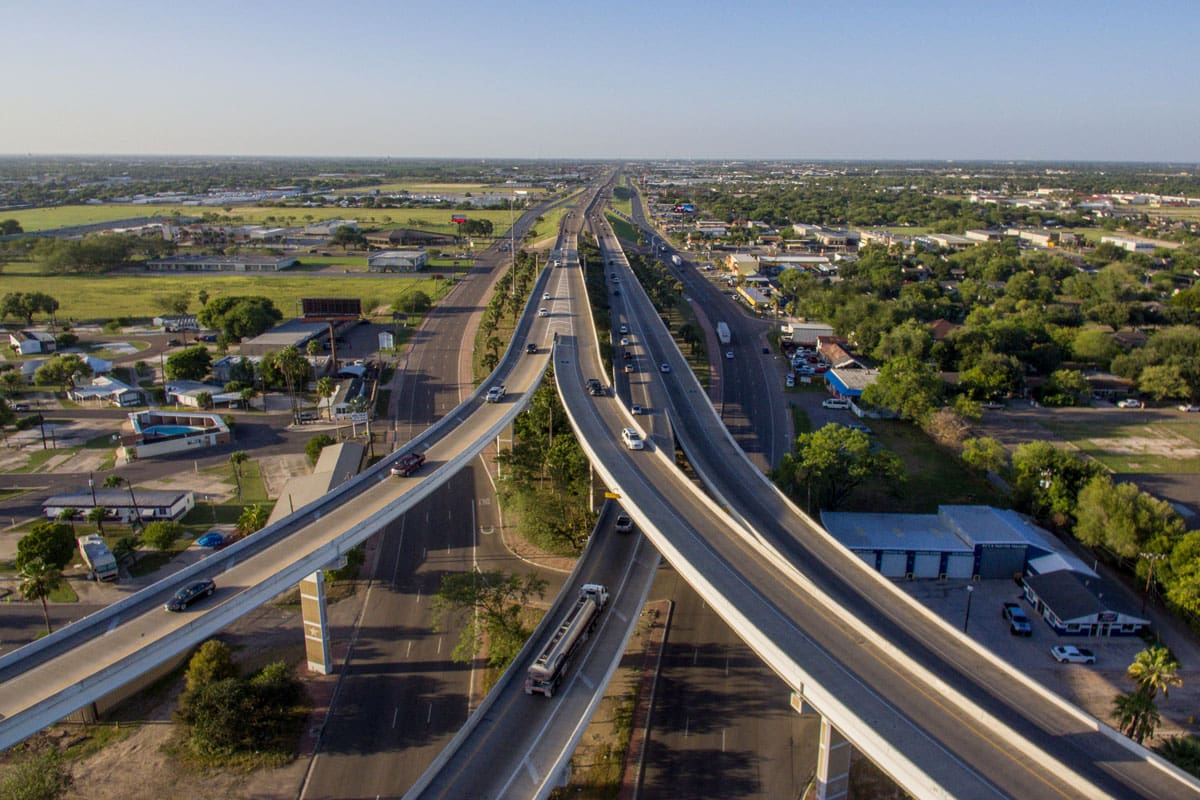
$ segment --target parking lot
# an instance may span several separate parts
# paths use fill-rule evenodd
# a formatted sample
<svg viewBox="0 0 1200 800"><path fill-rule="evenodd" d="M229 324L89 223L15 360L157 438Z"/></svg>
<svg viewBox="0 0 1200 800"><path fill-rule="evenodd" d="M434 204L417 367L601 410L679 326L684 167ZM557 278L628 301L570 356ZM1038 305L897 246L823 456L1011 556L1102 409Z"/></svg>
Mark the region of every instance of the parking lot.
<svg viewBox="0 0 1200 800"><path fill-rule="evenodd" d="M949 624L962 631L965 621L969 636L1030 678L1111 724L1110 712L1115 694L1133 688L1124 671L1146 644L1140 637L1076 637L1058 636L1023 597L1019 587L1009 578L970 583L966 581L900 581L897 585ZM1184 686L1171 689L1169 699L1160 699L1159 708L1163 720L1160 736L1195 729L1194 715L1200 701L1200 686L1196 686L1197 665L1184 663ZM1072 644L1092 650L1096 655L1096 665L1058 664L1050 654L1050 647L1060 644ZM1017 601L1032 622L1032 635L1028 637L1011 635L1008 623L1001 615L1004 601ZM967 621L968 585L972 586L969 622Z"/></svg>

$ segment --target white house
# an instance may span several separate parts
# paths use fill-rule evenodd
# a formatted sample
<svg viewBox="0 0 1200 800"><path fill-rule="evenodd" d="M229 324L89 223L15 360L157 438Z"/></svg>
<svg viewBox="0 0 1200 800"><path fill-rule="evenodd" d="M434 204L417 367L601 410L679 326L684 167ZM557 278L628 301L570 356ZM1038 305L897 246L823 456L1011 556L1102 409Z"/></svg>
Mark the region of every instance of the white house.
<svg viewBox="0 0 1200 800"><path fill-rule="evenodd" d="M9 333L10 345L22 355L29 355L54 352L57 348L54 336L47 332L27 330L21 330Z"/></svg>

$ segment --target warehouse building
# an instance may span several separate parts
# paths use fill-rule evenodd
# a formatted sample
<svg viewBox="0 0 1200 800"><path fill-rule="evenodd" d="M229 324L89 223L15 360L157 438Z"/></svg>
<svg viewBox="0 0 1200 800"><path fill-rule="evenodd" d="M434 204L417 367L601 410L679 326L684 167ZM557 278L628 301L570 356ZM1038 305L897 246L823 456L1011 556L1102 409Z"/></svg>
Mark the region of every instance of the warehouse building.
<svg viewBox="0 0 1200 800"><path fill-rule="evenodd" d="M834 538L887 577L912 579L987 578L1009 578L1019 575L1068 569L1093 577L1095 573L1071 554L1056 547L1051 536L1014 511L991 508L990 506L940 506L937 514L910 514L821 512L821 522Z"/></svg>

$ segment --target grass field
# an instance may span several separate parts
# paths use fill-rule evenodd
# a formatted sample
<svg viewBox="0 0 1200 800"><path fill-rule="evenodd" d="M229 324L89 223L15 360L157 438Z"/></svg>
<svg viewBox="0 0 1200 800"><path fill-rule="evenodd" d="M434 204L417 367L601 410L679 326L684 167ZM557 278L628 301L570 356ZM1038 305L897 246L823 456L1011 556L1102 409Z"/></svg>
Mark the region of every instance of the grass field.
<svg viewBox="0 0 1200 800"><path fill-rule="evenodd" d="M488 183L451 183L399 181L375 185L338 189L333 193L339 195L354 195L361 194L365 191L378 191L382 193L390 193L404 191L415 193L478 194L503 194L507 196L513 189L502 184ZM531 187L520 189L532 197L537 197L547 193L547 189Z"/></svg>
<svg viewBox="0 0 1200 800"><path fill-rule="evenodd" d="M553 238L557 236L561 220L565 216L567 209L562 206L557 206L546 213L542 216L541 221L536 223L533 228L533 232L532 240L536 243L548 238Z"/></svg>
<svg viewBox="0 0 1200 800"><path fill-rule="evenodd" d="M458 226L449 221L452 214L463 213L470 219L485 219L492 222L497 233L508 228L509 210L474 210L456 212L449 209L413 209L289 208L252 206L208 207L170 205L149 205L107 204L103 205L81 205L19 210L3 213L3 219L15 218L26 232L140 217L214 215L219 221L234 224L260 224L295 226L330 219L354 219L363 228L398 227L414 227L430 231L455 234Z"/></svg>
<svg viewBox="0 0 1200 800"><path fill-rule="evenodd" d="M364 310L388 304L409 291L419 289L433 298L440 298L449 288L447 280L436 281L429 275L414 277L398 275L347 275L343 273L258 275L206 274L201 276L128 274L96 276L46 276L25 265L10 265L3 275L5 292L42 291L59 301L58 319L72 319L76 321L104 321L115 318L148 319L164 311L160 298L180 293L194 294L203 287L212 297L254 295L268 297L286 318L295 315L300 297L355 298L362 300ZM199 302L193 300L192 311L199 309Z"/></svg>
<svg viewBox="0 0 1200 800"><path fill-rule="evenodd" d="M1193 421L1189 418L1146 424L1135 414L1114 413L1091 415L1086 419L1056 417L1041 421L1041 426L1114 472L1141 474L1200 474L1200 420Z"/></svg>
<svg viewBox="0 0 1200 800"><path fill-rule="evenodd" d="M624 242L635 244L639 241L640 235L640 231L629 223L613 214L609 213L606 217L618 239Z"/></svg>

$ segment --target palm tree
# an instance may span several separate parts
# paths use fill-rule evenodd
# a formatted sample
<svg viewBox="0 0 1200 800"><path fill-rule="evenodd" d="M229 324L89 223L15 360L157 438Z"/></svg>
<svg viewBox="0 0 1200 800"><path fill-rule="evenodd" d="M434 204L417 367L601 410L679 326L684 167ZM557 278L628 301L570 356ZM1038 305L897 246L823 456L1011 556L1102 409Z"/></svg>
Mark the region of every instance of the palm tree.
<svg viewBox="0 0 1200 800"><path fill-rule="evenodd" d="M1139 688L1131 691L1118 694L1112 703L1120 731L1141 745L1147 737L1152 737L1161 722L1161 717L1152 698Z"/></svg>
<svg viewBox="0 0 1200 800"><path fill-rule="evenodd" d="M1182 686L1182 679L1177 675L1180 665L1167 647L1160 645L1152 645L1137 654L1134 662L1130 664L1127 670L1127 676L1136 683L1138 691L1145 692L1152 700L1160 690L1165 698L1171 686Z"/></svg>
<svg viewBox="0 0 1200 800"><path fill-rule="evenodd" d="M56 518L59 521L65 521L70 524L73 532L75 532L74 519L79 513L79 509L74 507L66 507L59 512Z"/></svg>
<svg viewBox="0 0 1200 800"><path fill-rule="evenodd" d="M136 565L137 561L137 551L140 545L140 540L135 536L124 536L114 545L113 553L118 563L127 559L131 560L130 566Z"/></svg>
<svg viewBox="0 0 1200 800"><path fill-rule="evenodd" d="M104 506L97 506L88 511L86 516L88 521L95 524L100 534L104 535L103 523L108 511Z"/></svg>
<svg viewBox="0 0 1200 800"><path fill-rule="evenodd" d="M327 401L337 393L337 384L335 380L327 376L318 379L316 387L316 392L321 399L326 401L326 409L328 418L332 421L332 404Z"/></svg>
<svg viewBox="0 0 1200 800"><path fill-rule="evenodd" d="M242 491L241 482L241 467L249 458L248 454L243 450L238 450L230 454L229 461L232 467L237 487L237 493L240 500Z"/></svg>
<svg viewBox="0 0 1200 800"><path fill-rule="evenodd" d="M52 632L48 612L47 599L50 594L62 584L62 572L47 564L41 558L33 558L26 563L20 573L22 579L18 589L27 601L41 601L47 634Z"/></svg>

